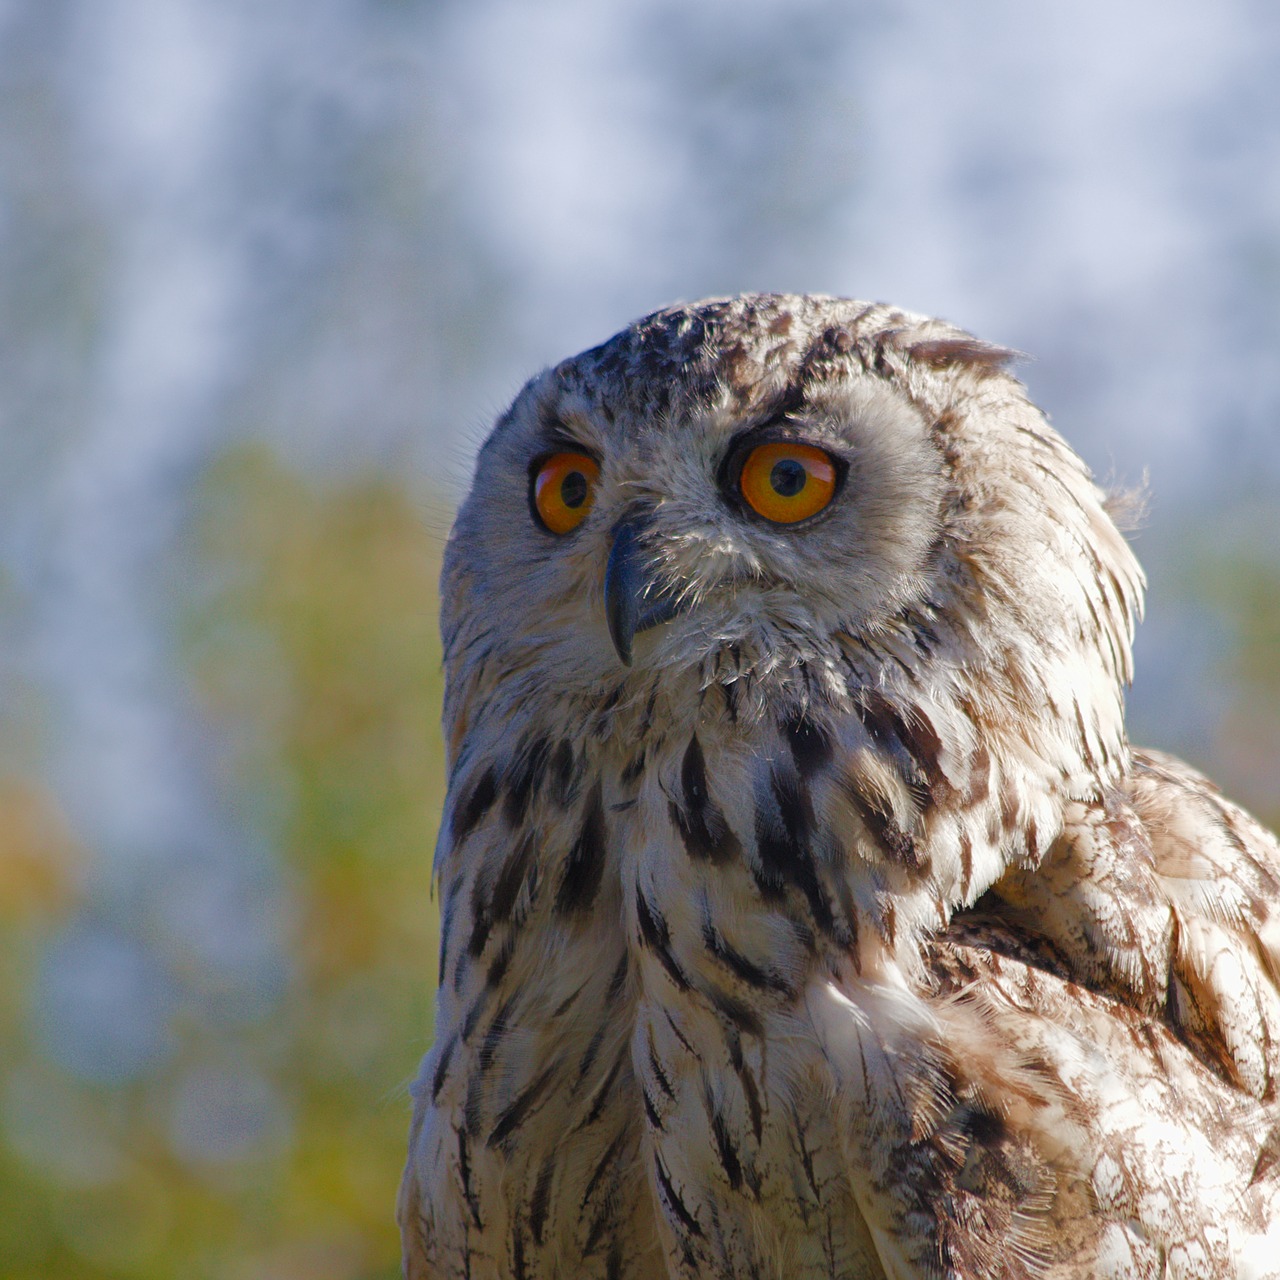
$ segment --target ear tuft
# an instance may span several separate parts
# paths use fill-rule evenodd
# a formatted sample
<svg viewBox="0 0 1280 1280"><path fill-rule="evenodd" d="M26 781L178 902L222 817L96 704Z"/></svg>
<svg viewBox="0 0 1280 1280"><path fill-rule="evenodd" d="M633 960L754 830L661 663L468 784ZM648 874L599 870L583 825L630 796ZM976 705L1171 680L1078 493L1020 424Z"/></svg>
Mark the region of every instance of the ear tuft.
<svg viewBox="0 0 1280 1280"><path fill-rule="evenodd" d="M912 344L906 348L906 353L915 360L923 362L935 368L947 368L958 364L979 370L1000 371L1013 361L1024 357L1018 351L967 336L926 339Z"/></svg>

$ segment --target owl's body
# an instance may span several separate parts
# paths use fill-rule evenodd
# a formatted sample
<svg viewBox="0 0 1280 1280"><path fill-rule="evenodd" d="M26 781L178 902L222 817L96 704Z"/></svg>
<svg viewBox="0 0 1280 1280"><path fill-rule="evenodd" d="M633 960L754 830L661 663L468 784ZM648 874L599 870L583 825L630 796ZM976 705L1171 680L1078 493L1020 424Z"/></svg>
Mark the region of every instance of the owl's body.
<svg viewBox="0 0 1280 1280"><path fill-rule="evenodd" d="M1280 1275L1280 993L1280 854L1273 838L1182 764L1128 747L1121 703L1142 576L1086 471L1002 368L1006 355L936 321L835 299L761 296L669 309L532 381L493 432L449 547L443 583L451 783L437 860L444 911L436 1041L423 1066L400 1211L409 1277L1114 1277Z"/></svg>

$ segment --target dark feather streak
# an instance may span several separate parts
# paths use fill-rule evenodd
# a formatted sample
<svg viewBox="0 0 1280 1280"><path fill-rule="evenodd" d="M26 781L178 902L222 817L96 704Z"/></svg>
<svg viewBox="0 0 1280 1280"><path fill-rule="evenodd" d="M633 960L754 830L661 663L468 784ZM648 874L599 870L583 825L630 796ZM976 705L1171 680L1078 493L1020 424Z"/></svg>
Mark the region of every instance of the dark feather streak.
<svg viewBox="0 0 1280 1280"><path fill-rule="evenodd" d="M705 1104L719 1160L732 1190L738 1190L742 1183L742 1165L736 1149L733 1144L724 1116L716 1106L708 1089Z"/></svg>
<svg viewBox="0 0 1280 1280"><path fill-rule="evenodd" d="M524 884L527 870L534 851L534 843L531 835L525 835L518 843L505 862L494 884L489 903L489 912L493 920L505 922L510 919L521 888Z"/></svg>
<svg viewBox="0 0 1280 1280"><path fill-rule="evenodd" d="M688 991L691 983L671 952L669 929L665 918L659 909L651 905L637 884L636 893L637 915L642 943L654 953L672 980L681 991Z"/></svg>
<svg viewBox="0 0 1280 1280"><path fill-rule="evenodd" d="M831 934L835 920L819 880L813 857L815 819L811 798L792 761L779 760L770 771L768 785L757 786L755 824L759 864L754 870L757 885L765 899L776 901L782 897L788 884L800 890L807 900L814 922L821 932Z"/></svg>
<svg viewBox="0 0 1280 1280"><path fill-rule="evenodd" d="M608 1023L601 1023L592 1036L580 1061L576 1078L579 1083L583 1080L593 1066L608 1029Z"/></svg>
<svg viewBox="0 0 1280 1280"><path fill-rule="evenodd" d="M481 1015L492 997L493 988L486 986L480 990L464 1018L460 1032L461 1038L464 1042L470 1040Z"/></svg>
<svg viewBox="0 0 1280 1280"><path fill-rule="evenodd" d="M671 817L691 858L722 865L741 856L741 846L728 824L723 812L711 797L703 753L696 733L691 738L683 758L681 770L681 803L670 802Z"/></svg>
<svg viewBox="0 0 1280 1280"><path fill-rule="evenodd" d="M928 867L927 862L920 854L911 835L904 831L889 807L885 804L874 802L854 785L845 785L841 788L855 808L872 838L883 848L893 862L910 870L927 873Z"/></svg>
<svg viewBox="0 0 1280 1280"><path fill-rule="evenodd" d="M437 1063L432 1082L432 1102L436 1102L446 1079L451 1060L458 1043L458 1036L456 1031L444 1045Z"/></svg>
<svg viewBox="0 0 1280 1280"><path fill-rule="evenodd" d="M568 740L562 740L557 746L550 759L549 770L555 799L562 806L569 804L576 796L579 779L579 774L572 745Z"/></svg>
<svg viewBox="0 0 1280 1280"><path fill-rule="evenodd" d="M548 1088L560 1066L558 1061L545 1068L502 1112L487 1139L488 1148L495 1149L503 1146L509 1137L522 1125Z"/></svg>
<svg viewBox="0 0 1280 1280"><path fill-rule="evenodd" d="M624 1050L615 1060L609 1072L595 1091L591 1107L579 1128L589 1127L598 1120L604 1109L619 1074L629 1053L628 1049L624 1045Z"/></svg>
<svg viewBox="0 0 1280 1280"><path fill-rule="evenodd" d="M581 830L567 857L556 901L557 910L565 914L581 914L589 910L599 889L603 875L606 851L606 828L601 796L601 786L598 779L589 796Z"/></svg>
<svg viewBox="0 0 1280 1280"><path fill-rule="evenodd" d="M448 967L448 959L453 930L457 921L458 903L465 882L460 878L451 885L445 895L442 912L439 955L439 984L443 985Z"/></svg>
<svg viewBox="0 0 1280 1280"><path fill-rule="evenodd" d="M788 744L800 776L807 780L820 771L830 762L832 755L832 744L828 733L805 714L797 710L781 724L781 731Z"/></svg>
<svg viewBox="0 0 1280 1280"><path fill-rule="evenodd" d="M492 987L498 986L505 976L516 949L517 937L513 932L507 936L492 958L485 976L486 983Z"/></svg>
<svg viewBox="0 0 1280 1280"><path fill-rule="evenodd" d="M673 1034L689 1054L696 1057L698 1056L692 1045L688 1039L680 1030L670 1012L664 1008L663 1011L664 1017Z"/></svg>
<svg viewBox="0 0 1280 1280"><path fill-rule="evenodd" d="M519 996L518 991L508 996L499 1007L490 1023L478 1052L478 1066L481 1074L487 1072L492 1065L500 1045L506 1034L508 1021Z"/></svg>
<svg viewBox="0 0 1280 1280"><path fill-rule="evenodd" d="M629 956L625 950L621 956L609 983L606 993L606 998L611 1004L621 997L629 971Z"/></svg>
<svg viewBox="0 0 1280 1280"><path fill-rule="evenodd" d="M494 770L491 765L480 776L453 808L450 825L450 831L455 845L464 840L493 804L497 793L497 784Z"/></svg>
<svg viewBox="0 0 1280 1280"><path fill-rule="evenodd" d="M605 1280L622 1280L623 1272L623 1262L621 1246L616 1240L612 1246L607 1258Z"/></svg>
<svg viewBox="0 0 1280 1280"><path fill-rule="evenodd" d="M477 876L472 886L471 900L472 914L472 928L467 947L468 953L474 958L481 956L493 923L481 876Z"/></svg>
<svg viewBox="0 0 1280 1280"><path fill-rule="evenodd" d="M708 984L706 992L716 1010L733 1024L739 1031L757 1037L763 1036L763 1023L755 1011L749 1005L715 986Z"/></svg>
<svg viewBox="0 0 1280 1280"><path fill-rule="evenodd" d="M914 711L907 717L884 695L875 690L866 690L854 705L862 724L876 744L885 753L920 808L929 801L935 788L945 781L940 764L941 742L933 726L921 712Z"/></svg>
<svg viewBox="0 0 1280 1280"><path fill-rule="evenodd" d="M554 1154L547 1156L540 1169L530 1201L529 1214L530 1232L536 1244L542 1245L544 1241L544 1233L550 1201L550 1190L555 1169Z"/></svg>
<svg viewBox="0 0 1280 1280"><path fill-rule="evenodd" d="M739 1081L752 1123L754 1135L757 1143L761 1142L763 1129L763 1108L755 1079L742 1054L741 1041L736 1028L729 1027L725 1037L731 1065Z"/></svg>
<svg viewBox="0 0 1280 1280"><path fill-rule="evenodd" d="M661 1198L666 1206L683 1227L688 1234L702 1239L704 1233L697 1221L689 1211L672 1184L670 1176L659 1154L655 1151L654 1156L655 1171Z"/></svg>
<svg viewBox="0 0 1280 1280"><path fill-rule="evenodd" d="M647 1048L649 1069L654 1081L669 1100L674 1100L674 1091L658 1057L652 1033L652 1027L649 1026L647 1036Z"/></svg>
<svg viewBox="0 0 1280 1280"><path fill-rule="evenodd" d="M469 1137L466 1129L459 1129L457 1135L457 1144L459 1171L464 1197L472 1216L473 1222L478 1230L484 1229L480 1213L478 1198L471 1183L470 1172Z"/></svg>
<svg viewBox="0 0 1280 1280"><path fill-rule="evenodd" d="M505 788L503 815L508 825L514 829L519 827L524 821L531 798L545 774L552 746L547 739L538 737L530 741L518 753L504 780Z"/></svg>
<svg viewBox="0 0 1280 1280"><path fill-rule="evenodd" d="M774 970L760 966L729 944L714 926L708 915L704 916L702 933L704 944L712 956L739 979L755 989L789 996L793 993L785 978Z"/></svg>
<svg viewBox="0 0 1280 1280"><path fill-rule="evenodd" d="M642 1087L641 1091L644 1110L650 1127L658 1131L666 1131L661 1118L647 1090Z"/></svg>

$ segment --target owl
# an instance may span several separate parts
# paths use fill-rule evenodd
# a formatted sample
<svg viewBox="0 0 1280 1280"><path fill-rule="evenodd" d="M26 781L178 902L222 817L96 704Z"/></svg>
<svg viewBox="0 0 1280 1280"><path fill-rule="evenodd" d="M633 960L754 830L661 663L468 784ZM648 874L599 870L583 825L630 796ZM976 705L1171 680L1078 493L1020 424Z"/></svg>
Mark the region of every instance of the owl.
<svg viewBox="0 0 1280 1280"><path fill-rule="evenodd" d="M1280 1276L1280 851L1274 838L1184 763L1127 743L1122 707L1144 578L1091 476L1006 370L1011 354L940 322L889 307L827 297L756 295L670 307L531 380L492 430L447 548L442 585L449 789L436 860L442 916L436 1036L420 1072L399 1211L407 1276L567 1280Z"/></svg>

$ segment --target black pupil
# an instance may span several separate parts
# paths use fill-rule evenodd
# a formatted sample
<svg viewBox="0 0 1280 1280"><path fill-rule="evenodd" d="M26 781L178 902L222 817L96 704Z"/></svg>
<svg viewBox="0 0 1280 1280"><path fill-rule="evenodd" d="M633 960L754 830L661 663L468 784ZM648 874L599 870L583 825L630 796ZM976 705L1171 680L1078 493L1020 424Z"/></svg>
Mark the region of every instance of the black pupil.
<svg viewBox="0 0 1280 1280"><path fill-rule="evenodd" d="M775 493L784 498L794 497L802 491L807 481L807 473L802 463L794 459L784 459L775 463L770 473L770 483Z"/></svg>
<svg viewBox="0 0 1280 1280"><path fill-rule="evenodd" d="M580 471L572 471L565 476L561 484L561 498L565 506L572 509L580 508L586 499L588 491L588 483L586 478Z"/></svg>

